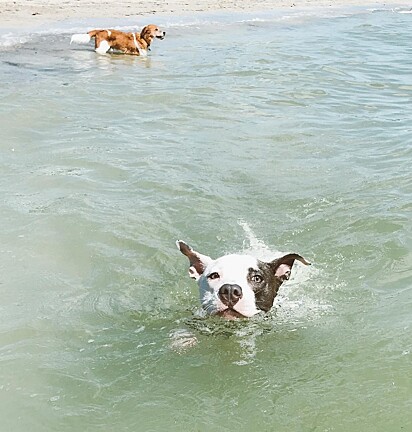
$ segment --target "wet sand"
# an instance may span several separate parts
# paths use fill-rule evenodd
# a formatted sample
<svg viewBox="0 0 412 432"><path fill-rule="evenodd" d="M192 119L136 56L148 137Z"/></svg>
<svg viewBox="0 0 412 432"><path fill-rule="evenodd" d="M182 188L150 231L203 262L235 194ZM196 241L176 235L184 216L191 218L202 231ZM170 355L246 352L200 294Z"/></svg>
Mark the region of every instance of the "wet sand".
<svg viewBox="0 0 412 432"><path fill-rule="evenodd" d="M325 8L351 6L380 7L407 7L411 6L410 0L401 0L380 2L364 0L271 0L254 1L250 0L170 0L166 2L155 1L127 0L113 1L107 0L0 0L0 27L30 28L53 22L72 19L73 20L89 18L106 18L139 17L144 16L149 19L151 15L172 14L189 14L199 12L228 11L262 11L280 8L301 8L314 7Z"/></svg>

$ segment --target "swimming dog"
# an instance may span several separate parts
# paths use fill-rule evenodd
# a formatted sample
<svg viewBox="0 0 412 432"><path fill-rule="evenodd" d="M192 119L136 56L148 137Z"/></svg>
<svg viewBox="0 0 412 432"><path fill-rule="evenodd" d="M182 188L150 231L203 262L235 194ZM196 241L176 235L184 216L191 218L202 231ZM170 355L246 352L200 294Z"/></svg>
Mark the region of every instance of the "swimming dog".
<svg viewBox="0 0 412 432"><path fill-rule="evenodd" d="M81 34L76 34L72 35L70 43L87 44L93 37L95 40L95 51L99 54L105 54L110 50L114 50L119 51L125 54L145 56L150 49L151 43L155 38L163 40L165 36L166 32L159 29L159 27L153 24L151 24L144 27L140 33L127 33L117 30L92 30L87 33Z"/></svg>
<svg viewBox="0 0 412 432"><path fill-rule="evenodd" d="M290 278L292 269L295 259L306 265L311 264L298 254L287 254L270 262L263 262L249 255L232 254L223 256L215 260L207 256L194 251L189 245L179 239L176 243L178 248L189 260L189 276L197 281L200 292L200 299L202 307L208 314L220 316L227 319L242 318L249 318L261 312L267 312L272 308L274 300L282 283Z"/></svg>

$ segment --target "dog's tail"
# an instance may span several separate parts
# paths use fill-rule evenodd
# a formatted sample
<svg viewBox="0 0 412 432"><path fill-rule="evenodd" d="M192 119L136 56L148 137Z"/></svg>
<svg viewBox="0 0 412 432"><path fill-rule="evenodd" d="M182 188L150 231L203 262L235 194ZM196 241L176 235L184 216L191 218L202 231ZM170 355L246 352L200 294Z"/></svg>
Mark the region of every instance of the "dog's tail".
<svg viewBox="0 0 412 432"><path fill-rule="evenodd" d="M85 44L89 43L92 37L91 36L89 33L85 33L83 34L73 34L71 38L70 44L74 43L79 44Z"/></svg>

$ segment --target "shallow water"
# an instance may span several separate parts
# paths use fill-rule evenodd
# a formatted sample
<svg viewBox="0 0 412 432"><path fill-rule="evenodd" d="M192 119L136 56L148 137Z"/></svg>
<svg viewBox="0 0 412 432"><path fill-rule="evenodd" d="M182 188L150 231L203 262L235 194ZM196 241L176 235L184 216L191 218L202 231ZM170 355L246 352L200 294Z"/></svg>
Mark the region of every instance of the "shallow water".
<svg viewBox="0 0 412 432"><path fill-rule="evenodd" d="M166 40L156 42L149 59L118 56L97 56L89 46L69 47L69 32L86 30L77 22L24 35L1 34L0 174L1 205L0 259L0 409L3 431L98 431L223 431L242 430L283 431L412 431L411 328L412 321L411 160L412 98L411 15L384 11L356 11L199 16L195 19L158 18L167 31ZM314 263L310 269L297 266L293 280L284 285L275 309L268 316L234 324L199 317L196 285L187 277L187 263L173 243L181 237L201 252L217 257L223 253L245 251L267 258L280 251L297 251Z"/></svg>

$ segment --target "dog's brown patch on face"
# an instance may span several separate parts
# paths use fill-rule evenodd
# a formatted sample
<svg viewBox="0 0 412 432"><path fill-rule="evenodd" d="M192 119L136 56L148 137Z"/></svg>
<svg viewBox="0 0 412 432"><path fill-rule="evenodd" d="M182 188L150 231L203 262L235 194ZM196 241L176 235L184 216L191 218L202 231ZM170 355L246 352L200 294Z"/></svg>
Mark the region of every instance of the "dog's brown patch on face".
<svg viewBox="0 0 412 432"><path fill-rule="evenodd" d="M280 287L284 281L289 279L295 259L306 265L311 265L304 258L297 254L288 254L269 263L258 261L259 273L249 268L248 282L251 286L255 294L256 303L256 307L267 313L272 308L274 300L278 293Z"/></svg>
<svg viewBox="0 0 412 432"><path fill-rule="evenodd" d="M268 312L273 305L274 300L282 283L276 276L270 265L267 263L258 261L259 273L250 269L248 277L248 282L252 288L255 294L256 307L264 312Z"/></svg>

